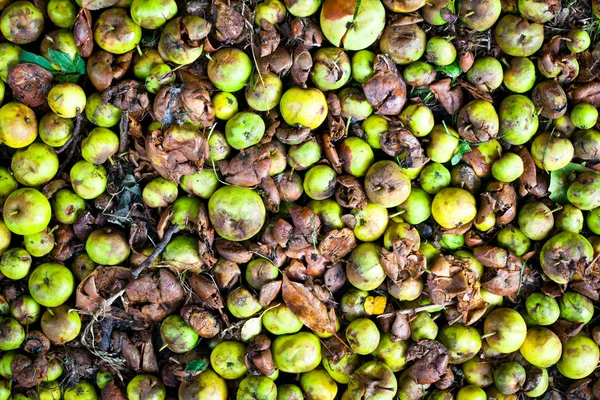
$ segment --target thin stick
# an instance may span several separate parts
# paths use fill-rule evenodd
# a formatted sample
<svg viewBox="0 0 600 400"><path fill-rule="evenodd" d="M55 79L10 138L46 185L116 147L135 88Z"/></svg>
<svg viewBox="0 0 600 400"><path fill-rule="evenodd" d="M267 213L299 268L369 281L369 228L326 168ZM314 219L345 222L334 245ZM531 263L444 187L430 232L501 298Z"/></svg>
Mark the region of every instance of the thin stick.
<svg viewBox="0 0 600 400"><path fill-rule="evenodd" d="M122 111L120 122L119 124L120 136L119 154L123 153L127 150L129 143L129 137L128 133L129 123L128 111Z"/></svg>
<svg viewBox="0 0 600 400"><path fill-rule="evenodd" d="M171 240L172 236L180 230L179 225L175 224L170 227L165 233L163 238L157 245L154 250L148 258L137 268L131 274L137 279L140 274L148 267L153 263L156 258L163 252L165 248Z"/></svg>
<svg viewBox="0 0 600 400"><path fill-rule="evenodd" d="M453 305L456 303L452 301L441 304L431 304L418 307L411 309L400 310L389 313L382 314L377 316L377 318L385 318L393 316L397 313L400 314L410 314L417 313L422 311L426 311L439 308L444 308L451 305Z"/></svg>
<svg viewBox="0 0 600 400"><path fill-rule="evenodd" d="M80 138L82 118L81 110L78 108L76 111L76 119L73 133L70 139L62 146L56 150L56 153L59 154L68 149L67 157L66 157L57 174L58 177L62 173L65 168L71 161L74 155L78 143Z"/></svg>

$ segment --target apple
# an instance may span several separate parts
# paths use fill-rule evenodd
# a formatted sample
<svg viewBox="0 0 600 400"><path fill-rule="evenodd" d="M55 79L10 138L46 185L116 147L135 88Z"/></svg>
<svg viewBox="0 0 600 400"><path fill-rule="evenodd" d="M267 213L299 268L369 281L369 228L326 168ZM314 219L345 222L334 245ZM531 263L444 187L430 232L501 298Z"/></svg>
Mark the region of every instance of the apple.
<svg viewBox="0 0 600 400"><path fill-rule="evenodd" d="M46 197L36 189L30 188L22 188L11 193L7 198L4 204L3 211L4 222L10 231L19 235L29 235L41 232L46 229L50 221L52 212L50 204Z"/></svg>
<svg viewBox="0 0 600 400"><path fill-rule="evenodd" d="M60 399L62 395L61 391L60 382L56 381L49 381L38 385L37 390L39 400L53 400Z"/></svg>
<svg viewBox="0 0 600 400"><path fill-rule="evenodd" d="M103 265L117 265L126 260L130 253L130 249L124 231L116 227L103 227L92 232L89 236L86 242L86 251L92 260L97 263Z"/></svg>
<svg viewBox="0 0 600 400"><path fill-rule="evenodd" d="M61 264L57 263L44 263L35 268L31 274L28 284L30 293L34 300L43 306L48 307L57 307L66 302L73 292L75 286L73 273L68 268Z"/></svg>
<svg viewBox="0 0 600 400"><path fill-rule="evenodd" d="M280 103L280 111L285 122L294 127L306 127L313 130L317 128L325 121L328 111L327 101L325 95L318 89L314 88L304 89L297 87L292 87L285 92L282 97Z"/></svg>
<svg viewBox="0 0 600 400"><path fill-rule="evenodd" d="M0 350L5 351L14 350L19 348L25 339L26 334L24 328L19 322L12 318L4 318L4 317L0 319Z"/></svg>
<svg viewBox="0 0 600 400"><path fill-rule="evenodd" d="M361 50L367 48L375 42L385 27L386 15L385 9L380 0L363 0L360 2L357 0L325 0L322 7L320 20L323 33L328 40L337 47L342 47L347 50Z"/></svg>
<svg viewBox="0 0 600 400"><path fill-rule="evenodd" d="M0 260L0 272L9 279L16 280L22 279L28 274L32 261L31 255L23 248L15 248L5 251Z"/></svg>
<svg viewBox="0 0 600 400"><path fill-rule="evenodd" d="M62 345L76 338L81 330L81 319L76 310L72 309L67 305L61 305L61 306L47 309L42 316L41 321L41 328L44 334L55 344Z"/></svg>
<svg viewBox="0 0 600 400"><path fill-rule="evenodd" d="M50 91L48 94L48 104L52 111L59 116L65 118L75 118L78 112L83 113L85 109L87 99L84 90L79 85L72 83L66 82L56 84Z"/></svg>
<svg viewBox="0 0 600 400"><path fill-rule="evenodd" d="M87 381L80 381L78 384L71 388L65 389L63 399L66 400L97 400L98 396L95 389L93 384Z"/></svg>

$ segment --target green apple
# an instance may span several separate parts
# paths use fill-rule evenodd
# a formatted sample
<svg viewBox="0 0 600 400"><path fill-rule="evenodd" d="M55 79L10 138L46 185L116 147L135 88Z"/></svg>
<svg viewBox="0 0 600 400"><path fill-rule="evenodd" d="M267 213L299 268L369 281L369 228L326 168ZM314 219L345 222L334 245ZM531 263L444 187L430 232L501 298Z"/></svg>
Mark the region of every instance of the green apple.
<svg viewBox="0 0 600 400"><path fill-rule="evenodd" d="M122 111L116 107L110 104L103 104L101 101L101 93L97 92L89 96L88 97L85 108L85 113L88 120L93 124L99 127L110 128L118 124L120 120Z"/></svg>
<svg viewBox="0 0 600 400"><path fill-rule="evenodd" d="M77 311L69 306L63 304L61 306L47 309L42 316L41 321L41 328L43 333L56 345L62 345L73 340L78 336L81 329L81 319Z"/></svg>
<svg viewBox="0 0 600 400"><path fill-rule="evenodd" d="M5 251L0 260L0 272L9 279L16 280L24 278L29 272L32 262L31 256L24 248L13 248Z"/></svg>
<svg viewBox="0 0 600 400"><path fill-rule="evenodd" d="M245 149L258 143L262 138L265 132L265 124L262 118L258 114L250 112L239 112L226 122L225 131L227 141L230 146L236 149Z"/></svg>
<svg viewBox="0 0 600 400"><path fill-rule="evenodd" d="M52 381L40 383L37 387L37 393L40 400L58 400L62 397L62 393L59 381L54 380Z"/></svg>
<svg viewBox="0 0 600 400"><path fill-rule="evenodd" d="M142 35L142 28L131 19L127 10L120 8L111 8L101 13L95 22L94 27L94 41L104 50L114 54L124 54L134 49L140 42Z"/></svg>
<svg viewBox="0 0 600 400"><path fill-rule="evenodd" d="M0 220L0 255L1 255L9 248L12 237L12 233L11 232L4 222L4 221L1 217Z"/></svg>
<svg viewBox="0 0 600 400"><path fill-rule="evenodd" d="M42 33L44 29L44 16L41 10L32 3L28 1L16 1L4 9L0 21L0 29L5 39L17 44L26 44L34 42Z"/></svg>
<svg viewBox="0 0 600 400"><path fill-rule="evenodd" d="M13 175L7 167L0 167L0 196L7 196L14 191L18 189L19 184Z"/></svg>
<svg viewBox="0 0 600 400"><path fill-rule="evenodd" d="M6 81L9 70L18 64L21 56L22 51L21 47L13 43L7 42L0 44L0 77L4 83Z"/></svg>
<svg viewBox="0 0 600 400"><path fill-rule="evenodd" d="M0 141L9 147L14 148L20 148L28 146L36 139L38 132L38 124L35 113L31 108L24 104L16 102L11 102L4 105L0 109Z"/></svg>
<svg viewBox="0 0 600 400"><path fill-rule="evenodd" d="M30 293L34 300L43 306L48 307L57 307L66 302L73 292L75 284L73 274L68 268L61 264L55 263L44 263L35 268L31 274L28 283Z"/></svg>
<svg viewBox="0 0 600 400"><path fill-rule="evenodd" d="M35 142L29 146L16 151L11 160L11 169L16 180L20 183L26 186L38 186L48 182L56 175L59 167L59 162L58 157L53 148L43 143Z"/></svg>
<svg viewBox="0 0 600 400"><path fill-rule="evenodd" d="M319 90L315 88L304 89L297 87L292 87L285 92L282 97L280 103L280 111L285 122L294 127L306 127L312 130L316 129L325 121L328 111L328 107L325 95Z"/></svg>
<svg viewBox="0 0 600 400"><path fill-rule="evenodd" d="M219 178L218 180L217 172L209 168L205 168L191 175L186 175L181 178L180 183L180 187L186 192L204 199L210 199L210 198L220 185Z"/></svg>
<svg viewBox="0 0 600 400"><path fill-rule="evenodd" d="M101 265L117 265L125 261L130 254L130 250L127 239L123 230L116 227L103 227L92 232L88 237L86 241L86 251L93 261Z"/></svg>
<svg viewBox="0 0 600 400"><path fill-rule="evenodd" d="M78 11L79 11L75 4L70 0L49 0L47 6L47 11L48 17L57 27L64 28L68 28L72 27L76 19Z"/></svg>
<svg viewBox="0 0 600 400"><path fill-rule="evenodd" d="M4 222L11 232L20 235L31 235L43 231L47 227L51 217L51 209L50 204L44 195L36 189L28 188L23 188L15 191L10 194L5 201L3 210Z"/></svg>
<svg viewBox="0 0 600 400"><path fill-rule="evenodd" d="M79 383L72 387L65 388L63 399L66 400L98 400L98 396L95 389L93 384L87 381L80 381Z"/></svg>
<svg viewBox="0 0 600 400"><path fill-rule="evenodd" d="M145 374L136 376L127 384L127 396L128 400L164 400L166 395L166 390L162 382L154 376Z"/></svg>
<svg viewBox="0 0 600 400"><path fill-rule="evenodd" d="M85 211L86 205L85 200L70 189L64 187L54 194L52 201L52 206L54 217L57 221L63 224L74 224L77 220L83 211Z"/></svg>
<svg viewBox="0 0 600 400"><path fill-rule="evenodd" d="M7 400L11 397L12 382L4 379L0 379L0 400ZM42 399L40 395L40 400L48 400L50 399L43 398L45 399Z"/></svg>
<svg viewBox="0 0 600 400"><path fill-rule="evenodd" d="M158 29L177 14L178 8L175 0L133 0L131 4L130 11L133 21L145 29Z"/></svg>
<svg viewBox="0 0 600 400"><path fill-rule="evenodd" d="M117 152L119 148L119 137L112 131L106 128L97 127L91 130L86 138L84 138L81 144L81 154L84 159L94 164L102 164L105 162Z"/></svg>
<svg viewBox="0 0 600 400"><path fill-rule="evenodd" d="M1 317L0 320L0 331L2 334L0 337L0 350L5 351L14 350L19 348L25 339L26 334L23 326L19 322L12 318Z"/></svg>
<svg viewBox="0 0 600 400"><path fill-rule="evenodd" d="M72 136L74 129L74 122L72 119L60 117L55 113L50 111L42 116L39 122L39 138L46 144L53 147L60 147L66 144L66 143ZM86 111L87 109L87 103L86 105Z"/></svg>
<svg viewBox="0 0 600 400"><path fill-rule="evenodd" d="M85 160L82 160L73 165L70 171L70 175L71 183L75 193L84 199L89 200L94 199L101 195L105 191L107 184L107 170L101 165L96 165Z"/></svg>
<svg viewBox="0 0 600 400"><path fill-rule="evenodd" d="M66 82L68 83L58 83L52 88L48 94L48 104L52 111L63 118L75 118L78 112L83 113L85 108L87 99L84 91L78 84Z"/></svg>

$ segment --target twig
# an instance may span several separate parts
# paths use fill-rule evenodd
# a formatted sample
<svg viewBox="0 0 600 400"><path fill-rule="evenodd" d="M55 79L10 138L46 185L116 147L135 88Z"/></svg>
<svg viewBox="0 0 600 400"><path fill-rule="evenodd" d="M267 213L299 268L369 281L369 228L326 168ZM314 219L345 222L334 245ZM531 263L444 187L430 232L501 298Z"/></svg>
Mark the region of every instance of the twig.
<svg viewBox="0 0 600 400"><path fill-rule="evenodd" d="M128 126L129 128L129 116L127 111L122 111L121 117L119 125L120 134L120 138L119 153L124 153L128 147L129 143Z"/></svg>
<svg viewBox="0 0 600 400"><path fill-rule="evenodd" d="M387 318L393 316L397 313L405 315L406 314L410 314L417 313L422 311L426 311L439 308L444 308L451 305L453 305L456 303L452 301L441 304L431 304L418 307L411 309L400 310L389 313L381 314L376 317L379 318Z"/></svg>
<svg viewBox="0 0 600 400"><path fill-rule="evenodd" d="M153 263L156 258L162 253L171 240L172 236L180 230L179 226L178 224L174 224L166 231L161 241L157 245L154 250L146 260L137 268L132 272L133 277L137 279L140 274L148 267Z"/></svg>
<svg viewBox="0 0 600 400"><path fill-rule="evenodd" d="M73 157L79 141L80 137L82 120L83 120L80 108L76 109L76 117L74 129L73 133L71 137L65 144L56 150L56 153L59 154L68 149L69 150L66 157L57 174L57 176L61 176L60 175L68 164L69 164Z"/></svg>

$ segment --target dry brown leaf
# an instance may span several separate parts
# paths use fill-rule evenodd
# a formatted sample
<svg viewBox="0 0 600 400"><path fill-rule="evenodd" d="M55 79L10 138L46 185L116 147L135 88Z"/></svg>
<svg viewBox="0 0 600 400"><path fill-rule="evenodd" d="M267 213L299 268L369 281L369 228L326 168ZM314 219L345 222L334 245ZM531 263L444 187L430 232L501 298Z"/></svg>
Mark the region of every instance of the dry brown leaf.
<svg viewBox="0 0 600 400"><path fill-rule="evenodd" d="M292 312L310 329L314 331L335 334L336 332L336 321L335 314L330 312L325 304L318 299L314 292L309 289L303 284L290 281L284 273L282 285L282 296L285 303Z"/></svg>

